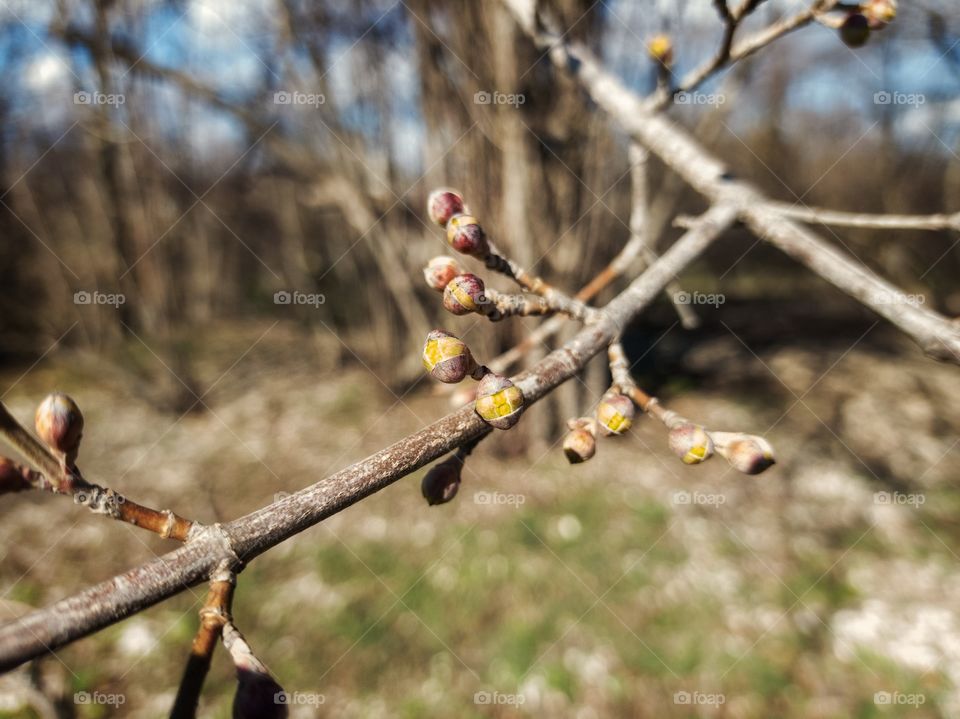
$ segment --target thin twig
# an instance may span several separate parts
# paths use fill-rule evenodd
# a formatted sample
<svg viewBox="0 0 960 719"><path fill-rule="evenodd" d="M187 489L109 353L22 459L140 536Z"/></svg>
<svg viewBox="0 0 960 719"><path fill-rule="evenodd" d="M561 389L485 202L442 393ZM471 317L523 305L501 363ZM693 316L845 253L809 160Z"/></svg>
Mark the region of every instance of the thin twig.
<svg viewBox="0 0 960 719"><path fill-rule="evenodd" d="M734 44L733 37L738 22L725 21L723 37L720 48L715 55L686 75L671 92L656 91L646 100L646 110L661 109L670 102L672 95L681 92L692 92L723 68L749 56L784 36L812 22L831 10L837 4L837 0L816 0L809 7L794 15L783 19Z"/></svg>
<svg viewBox="0 0 960 719"><path fill-rule="evenodd" d="M86 481L76 467L65 474L60 463L46 447L32 436L0 401L0 435L40 472L31 475L34 480L33 487L37 490L72 496L76 504L86 507L91 512L139 526L163 537L185 541L194 526L193 522L180 516L169 510L156 510L137 503L111 489Z"/></svg>
<svg viewBox="0 0 960 719"><path fill-rule="evenodd" d="M127 572L0 627L0 671L4 671L78 639L155 604L207 578L223 558L245 563L263 552L396 481L446 453L491 430L469 405L371 456L311 486L221 527L215 524L196 532L183 547ZM685 234L639 277L599 312L596 319L559 349L513 380L522 389L527 405L532 404L581 371L589 360L608 346L626 324L654 300L670 280L703 253L735 216L735 209L719 205L708 212L699 228Z"/></svg>
<svg viewBox="0 0 960 719"><path fill-rule="evenodd" d="M766 205L781 215L807 223L834 226L876 229L896 229L934 231L949 230L960 231L960 212L951 214L909 215L858 213L803 206L786 202L770 201Z"/></svg>
<svg viewBox="0 0 960 719"><path fill-rule="evenodd" d="M231 619L231 609L236 577L228 562L224 562L211 578L209 590L203 606L199 612L200 624L193 640L191 650L170 716L171 719L194 719L205 679L209 671L213 654L222 633L223 628Z"/></svg>
<svg viewBox="0 0 960 719"><path fill-rule="evenodd" d="M643 100L612 76L583 45L543 29L543 23L536 22L535 5L529 0L502 0L535 43L546 49L555 65L572 74L598 105L611 115L615 121L712 203L730 203L737 207L741 219L759 237L769 242L895 325L910 337L931 357L960 365L960 326L925 306L906 300L904 293L863 265L833 247L815 234L769 207L765 196L750 184L732 179L726 167L677 125L648 110Z"/></svg>

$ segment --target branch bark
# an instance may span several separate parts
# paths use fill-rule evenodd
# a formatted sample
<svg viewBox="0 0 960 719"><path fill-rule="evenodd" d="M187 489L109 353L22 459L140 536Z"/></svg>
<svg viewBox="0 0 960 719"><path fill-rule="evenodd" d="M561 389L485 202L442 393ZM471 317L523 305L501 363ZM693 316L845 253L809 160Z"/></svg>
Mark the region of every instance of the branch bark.
<svg viewBox="0 0 960 719"><path fill-rule="evenodd" d="M47 607L0 626L0 671L5 671L130 616L208 578L223 561L234 570L265 551L398 480L448 452L490 431L469 405L361 461L279 501L225 525L213 525L202 528L181 548ZM617 337L628 322L653 301L666 285L692 262L735 220L736 209L722 204L711 209L694 229L688 231L639 277L596 315L594 321L532 368L514 379L531 405L583 369L587 362Z"/></svg>
<svg viewBox="0 0 960 719"><path fill-rule="evenodd" d="M597 104L637 141L646 147L712 203L728 204L737 208L740 218L755 233L894 324L910 337L931 357L960 365L960 327L949 319L925 307L904 300L905 294L865 266L839 251L809 230L770 208L768 198L748 183L734 179L721 161L713 156L680 127L664 117L651 113L642 99L607 72L586 48L568 40L538 23L534 0L502 0L534 42L548 53L554 64L574 77Z"/></svg>

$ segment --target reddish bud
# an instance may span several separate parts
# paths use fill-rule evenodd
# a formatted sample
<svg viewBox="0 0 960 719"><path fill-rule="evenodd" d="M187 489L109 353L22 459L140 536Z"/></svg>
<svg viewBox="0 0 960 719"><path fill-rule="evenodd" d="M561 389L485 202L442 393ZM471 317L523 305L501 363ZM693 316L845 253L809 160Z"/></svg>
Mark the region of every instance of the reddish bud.
<svg viewBox="0 0 960 719"><path fill-rule="evenodd" d="M76 402L66 394L57 392L48 395L40 404L35 415L35 426L37 433L42 441L61 456L67 467L73 467L77 458L85 420Z"/></svg>
<svg viewBox="0 0 960 719"><path fill-rule="evenodd" d="M427 337L422 354L423 363L425 368L434 379L447 383L458 383L473 372L476 368L476 364L468 347L462 340L443 330L437 329L430 332Z"/></svg>
<svg viewBox="0 0 960 719"><path fill-rule="evenodd" d="M769 442L762 437L740 433L722 433L713 433L717 452L723 456L737 470L749 475L759 474L775 464L775 458L773 449Z"/></svg>
<svg viewBox="0 0 960 719"><path fill-rule="evenodd" d="M438 256L431 259L423 271L426 282L432 289L443 292L448 283L454 278L463 273L462 269L455 259L448 256Z"/></svg>
<svg viewBox="0 0 960 719"><path fill-rule="evenodd" d="M288 715L288 698L282 687L270 676L257 671L237 669L238 685L234 700L232 713L233 719L286 719Z"/></svg>
<svg viewBox="0 0 960 719"><path fill-rule="evenodd" d="M452 457L433 466L424 477L421 484L421 491L423 496L431 506L446 503L452 500L456 495L460 486L462 463L458 458Z"/></svg>
<svg viewBox="0 0 960 719"><path fill-rule="evenodd" d="M633 401L629 398L617 392L608 392L601 401L597 408L596 415L602 433L607 436L623 434L631 427L636 410Z"/></svg>
<svg viewBox="0 0 960 719"><path fill-rule="evenodd" d="M478 384L475 410L479 416L494 428L506 430L514 426L519 419L523 409L525 400L522 391L508 379L491 371L483 377Z"/></svg>
<svg viewBox="0 0 960 719"><path fill-rule="evenodd" d="M848 47L857 48L865 45L869 38L870 32L870 24L867 18L862 14L854 12L847 15L840 27L840 36L842 40Z"/></svg>
<svg viewBox="0 0 960 719"><path fill-rule="evenodd" d="M455 190L448 188L442 188L431 192L428 198L427 209L430 219L442 227L446 226L452 216L464 213L466 209L461 194Z"/></svg>
<svg viewBox="0 0 960 719"><path fill-rule="evenodd" d="M451 247L459 252L482 259L486 258L489 253L489 247L485 233L475 217L464 214L452 216L447 224L447 240Z"/></svg>
<svg viewBox="0 0 960 719"><path fill-rule="evenodd" d="M453 278L445 287L443 297L443 307L457 316L479 311L480 307L487 302L485 295L485 289L483 281L476 275L469 273L465 273Z"/></svg>

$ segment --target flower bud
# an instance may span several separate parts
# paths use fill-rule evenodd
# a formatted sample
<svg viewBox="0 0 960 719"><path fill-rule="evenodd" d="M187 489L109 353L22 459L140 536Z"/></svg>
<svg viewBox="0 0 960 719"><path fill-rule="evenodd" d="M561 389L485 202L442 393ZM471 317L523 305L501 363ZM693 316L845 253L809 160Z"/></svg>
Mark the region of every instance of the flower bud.
<svg viewBox="0 0 960 719"><path fill-rule="evenodd" d="M421 491L423 496L431 506L446 503L452 500L456 495L460 486L462 463L458 458L452 457L433 466L424 477L421 484Z"/></svg>
<svg viewBox="0 0 960 719"><path fill-rule="evenodd" d="M47 396L40 404L35 415L35 428L41 440L49 447L60 455L62 461L67 468L73 467L77 459L84 423L83 415L75 401L66 394L55 392Z"/></svg>
<svg viewBox="0 0 960 719"><path fill-rule="evenodd" d="M443 330L435 329L428 334L424 347L422 356L424 367L433 378L439 381L447 383L458 383L473 372L476 368L476 364L468 347L464 342L455 336Z"/></svg>
<svg viewBox="0 0 960 719"><path fill-rule="evenodd" d="M232 715L234 719L286 719L288 715L287 697L282 687L270 676L257 671L251 671L244 669L237 669L238 685L234 699Z"/></svg>
<svg viewBox="0 0 960 719"><path fill-rule="evenodd" d="M668 434L668 441L671 451L675 454L686 464L698 464L710 458L714 453L714 444L710 436L702 426L694 424L688 421L684 421L672 427Z"/></svg>
<svg viewBox="0 0 960 719"><path fill-rule="evenodd" d="M455 259L448 256L438 256L431 259L423 271L424 276L427 283L432 289L442 292L451 280L462 273L462 269Z"/></svg>
<svg viewBox="0 0 960 719"><path fill-rule="evenodd" d="M596 415L602 433L607 436L621 434L627 431L630 427L635 414L635 406L631 399L617 392L608 392L603 398L597 408Z"/></svg>
<svg viewBox="0 0 960 719"><path fill-rule="evenodd" d="M453 215L464 213L466 209L461 194L455 190L448 188L441 188L430 193L427 202L427 209L430 219L442 227L446 226L448 222Z"/></svg>
<svg viewBox="0 0 960 719"><path fill-rule="evenodd" d="M524 397L522 391L508 379L491 371L483 377L478 384L475 410L479 416L494 428L506 430L515 425L519 418L524 406Z"/></svg>
<svg viewBox="0 0 960 719"><path fill-rule="evenodd" d="M27 467L19 464L8 458L0 456L0 494L26 490L32 488L32 481L35 477L35 473Z"/></svg>
<svg viewBox="0 0 960 719"><path fill-rule="evenodd" d="M459 214L452 216L446 226L447 232L447 240L451 247L459 252L482 259L486 258L489 253L489 248L485 233L475 217L465 214Z"/></svg>
<svg viewBox="0 0 960 719"><path fill-rule="evenodd" d="M485 295L485 289L483 281L476 275L469 273L465 273L453 278L445 287L443 297L443 307L457 316L479 311L481 306L487 302Z"/></svg>
<svg viewBox="0 0 960 719"><path fill-rule="evenodd" d="M894 20L897 14L897 4L895 0L869 0L862 8L863 13L867 19L871 30L881 30L888 24Z"/></svg>
<svg viewBox="0 0 960 719"><path fill-rule="evenodd" d="M869 38L870 32L869 20L862 14L854 12L847 15L840 27L840 36L842 40L848 47L857 48L865 45Z"/></svg>
<svg viewBox="0 0 960 719"><path fill-rule="evenodd" d="M647 44L647 51L649 56L655 61L665 66L670 66L673 61L673 50L672 41L668 34L658 34L649 40Z"/></svg>
<svg viewBox="0 0 960 719"><path fill-rule="evenodd" d="M571 420L567 423L571 431L564 437L563 448L566 457L571 464L582 463L592 458L596 452L596 435L595 422L589 418L582 418Z"/></svg>
<svg viewBox="0 0 960 719"><path fill-rule="evenodd" d="M773 448L764 438L754 435L748 435L740 433L719 433L720 437L716 439L716 448L718 453L725 457L732 467L745 474L754 475L763 472L775 463Z"/></svg>

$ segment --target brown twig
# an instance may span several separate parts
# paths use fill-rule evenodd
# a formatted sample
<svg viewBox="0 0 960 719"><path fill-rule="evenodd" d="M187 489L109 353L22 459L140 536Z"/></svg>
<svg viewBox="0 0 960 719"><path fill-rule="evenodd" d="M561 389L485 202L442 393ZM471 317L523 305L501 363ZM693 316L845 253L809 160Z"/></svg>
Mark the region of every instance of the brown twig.
<svg viewBox="0 0 960 719"><path fill-rule="evenodd" d="M199 612L200 624L192 643L191 650L170 716L171 719L194 719L205 679L209 671L213 654L224 627L231 619L231 609L236 577L228 562L224 562L211 578L209 590L203 606Z"/></svg>
<svg viewBox="0 0 960 719"><path fill-rule="evenodd" d="M67 644L157 603L207 578L223 559L247 562L261 553L385 487L443 455L491 430L469 405L365 459L305 489L224 526L214 525L195 531L186 545L157 559L0 627L0 672ZM515 378L529 406L581 371L589 360L608 346L626 324L658 296L668 282L702 254L734 217L735 209L720 205L708 212L699 228L685 234L639 277L598 313L596 320L528 371Z"/></svg>

